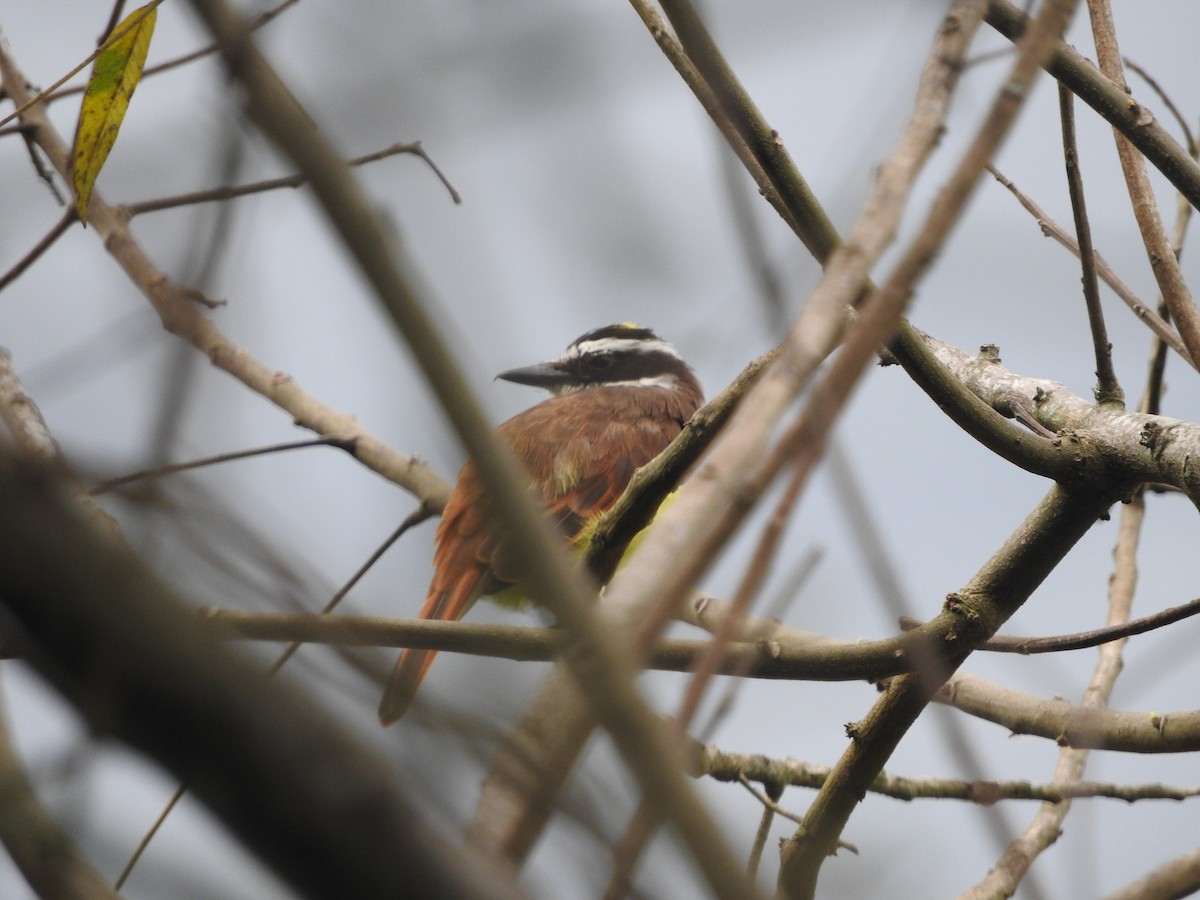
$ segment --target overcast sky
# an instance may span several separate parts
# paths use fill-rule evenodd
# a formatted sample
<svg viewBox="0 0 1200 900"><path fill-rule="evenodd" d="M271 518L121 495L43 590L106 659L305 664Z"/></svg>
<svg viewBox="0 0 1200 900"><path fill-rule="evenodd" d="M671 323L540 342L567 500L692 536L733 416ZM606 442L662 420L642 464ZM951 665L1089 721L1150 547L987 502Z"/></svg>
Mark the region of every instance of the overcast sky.
<svg viewBox="0 0 1200 900"><path fill-rule="evenodd" d="M427 297L496 423L541 398L530 389L492 380L496 372L549 357L590 327L630 319L655 328L691 361L711 396L782 334L762 299L733 222L731 190L747 197L791 320L820 271L741 173L730 184L714 129L627 4L592 1L334 3L306 0L261 31L263 44L321 128L350 156L418 139L464 198L458 207L421 161L403 155L361 170L363 180L419 274ZM167 272L229 302L212 318L252 354L451 478L464 457L402 344L303 191L282 191L232 204L139 216L133 231ZM145 465L149 446L172 461L302 437L285 415L175 343L90 232L75 228L0 298L0 338L71 460L96 478ZM707 4L719 44L841 230L848 229L909 112L920 69L946 3L744 1ZM190 509L185 526L114 503L136 544L199 603L256 608L319 606L415 504L404 494L330 449L237 464L178 481L170 496ZM880 526L910 615L931 617L1029 512L1049 485L1000 461L959 432L896 368L872 370L844 419L836 442ZM1091 395L1093 365L1076 264L989 178L913 302L913 323L968 350L997 343L1007 367ZM478 719L502 734L545 670L498 660L440 658L427 684L423 714L386 733L375 726L375 690L331 652L309 650L296 668L335 710L393 760L411 783L459 784L430 801L429 814L452 835L472 809L481 769ZM238 100L213 59L144 82L97 189L114 203L285 174L289 167L238 121ZM175 785L121 749L86 743L72 715L19 663L4 667L7 713L36 782L107 874L114 875ZM950 802L867 799L843 834L862 851L825 864L822 896L950 897L982 876L999 853L986 816L997 815L1014 834L1037 809L1012 802L994 814ZM1042 897L1093 897L1194 846L1200 820L1194 805L1079 803L1060 842L1034 868ZM839 494L824 470L805 494L776 568L775 591L807 550L822 548L822 563L785 614L790 624L848 639L893 634L895 615L869 577ZM714 740L724 748L833 764L845 746L842 724L864 714L876 696L872 686L750 683ZM290 895L236 851L198 805L184 803L129 884L128 897L281 897ZM1200 101L1195 45L1200 9L1193 0L1113 1L1124 54L1147 69L1194 122ZM1078 104L1081 158L1096 246L1142 298L1156 298L1106 125ZM74 2L0 0L0 26L30 80L48 85L90 52L106 15ZM1013 634L1051 634L1101 625L1115 526L1098 526L1008 627ZM1151 497L1137 615L1195 597L1200 574L1195 514L1180 497ZM1159 711L1194 707L1196 624L1132 641L1114 706ZM1054 86L1044 78L996 164L1064 224L1069 222ZM0 270L16 261L62 215L17 139L0 140L4 190ZM1000 53L966 71L940 148L903 223L901 249L987 107L1013 57ZM347 600L346 613L415 615L429 574L431 524L406 537ZM606 870L587 831L562 823L535 857L528 879L543 896L596 897ZM1095 653L1045 659L971 659L968 670L1039 695L1079 698ZM1050 780L1057 748L974 722L961 723L988 777ZM887 767L898 775L964 775L936 711L921 720ZM1119 377L1134 402L1143 385L1150 334L1108 291L1103 296ZM1194 759L1093 757L1089 778L1196 783ZM164 61L208 41L183 3L163 5L148 63ZM748 849L760 811L741 787L704 785L740 853ZM630 791L601 745L571 795L589 805ZM683 855L661 840L639 883L648 897L679 897ZM718 563L704 586L728 595L755 538L760 515ZM1200 419L1193 374L1171 362L1167 414ZM665 710L679 701L681 678L646 679ZM78 105L74 98L52 106L53 119L69 139ZM1162 104L1131 74L1135 94L1173 129ZM972 57L1009 47L984 25ZM21 896L23 881L0 863L0 895ZM763 885L774 881L780 821L766 850ZM471 616L482 621L535 622L481 606ZM1093 55L1083 13L1070 36L1082 53ZM782 803L802 813L812 794L793 788ZM1168 219L1176 207L1163 179L1156 180ZM619 812L602 819L609 839L624 826ZM216 229L218 262L199 274ZM234 533L236 522L262 538L260 547Z"/></svg>

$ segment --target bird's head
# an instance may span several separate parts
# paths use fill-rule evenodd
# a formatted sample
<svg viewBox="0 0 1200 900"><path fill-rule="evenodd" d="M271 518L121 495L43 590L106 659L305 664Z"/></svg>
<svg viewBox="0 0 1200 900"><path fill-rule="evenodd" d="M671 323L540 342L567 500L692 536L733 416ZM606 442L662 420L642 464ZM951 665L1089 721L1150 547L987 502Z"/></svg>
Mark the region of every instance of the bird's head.
<svg viewBox="0 0 1200 900"><path fill-rule="evenodd" d="M589 331L575 340L558 356L540 363L503 372L495 377L511 382L544 388L557 395L594 387L627 387L695 390L699 395L699 385L691 368L674 348L651 330L632 323L621 323Z"/></svg>

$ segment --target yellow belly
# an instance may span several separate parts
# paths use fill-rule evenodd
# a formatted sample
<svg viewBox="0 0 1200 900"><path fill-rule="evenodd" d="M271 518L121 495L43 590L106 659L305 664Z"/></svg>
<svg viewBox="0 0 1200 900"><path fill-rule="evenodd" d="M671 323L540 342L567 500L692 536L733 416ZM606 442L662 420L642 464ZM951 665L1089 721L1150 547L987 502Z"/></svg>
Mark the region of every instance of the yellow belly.
<svg viewBox="0 0 1200 900"><path fill-rule="evenodd" d="M495 593L485 596L494 603L507 609L520 610L527 608L531 602L522 585L517 583ZM596 524L603 514L601 513L589 520L572 540L571 544L573 556L578 559L582 556L589 543ZM636 534L631 540L617 565L617 571L624 567L627 561L640 545L649 526ZM656 513L655 518L672 502L675 491L666 497Z"/></svg>

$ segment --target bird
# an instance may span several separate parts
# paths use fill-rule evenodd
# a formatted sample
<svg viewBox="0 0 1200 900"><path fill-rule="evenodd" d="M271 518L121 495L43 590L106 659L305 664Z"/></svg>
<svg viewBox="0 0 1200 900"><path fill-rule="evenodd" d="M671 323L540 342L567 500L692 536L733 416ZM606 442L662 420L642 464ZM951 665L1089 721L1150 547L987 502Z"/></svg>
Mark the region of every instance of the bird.
<svg viewBox="0 0 1200 900"><path fill-rule="evenodd" d="M703 401L702 388L693 371L674 348L650 329L629 322L597 328L572 341L563 353L542 363L501 372L496 379L548 390L552 396L499 425L497 433L527 471L544 511L570 544L586 539L590 524L618 500L636 470L651 461L672 442ZM470 460L461 469L435 535L434 573L419 618L427 620L458 621L482 595L508 606L523 607L525 600L519 589L520 575L508 557L502 535L492 528L489 503L479 471ZM388 727L406 713L436 654L435 650L411 648L403 650L385 687L379 710L380 724Z"/></svg>

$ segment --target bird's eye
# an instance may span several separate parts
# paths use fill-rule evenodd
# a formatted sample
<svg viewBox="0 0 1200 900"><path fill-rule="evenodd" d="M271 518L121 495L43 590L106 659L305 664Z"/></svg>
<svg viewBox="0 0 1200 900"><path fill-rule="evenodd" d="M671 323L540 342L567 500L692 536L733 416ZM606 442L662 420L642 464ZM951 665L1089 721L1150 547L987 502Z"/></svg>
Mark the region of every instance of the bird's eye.
<svg viewBox="0 0 1200 900"><path fill-rule="evenodd" d="M590 360L590 368L596 372L601 372L611 368L613 361L612 355L606 354L601 354L594 357Z"/></svg>

